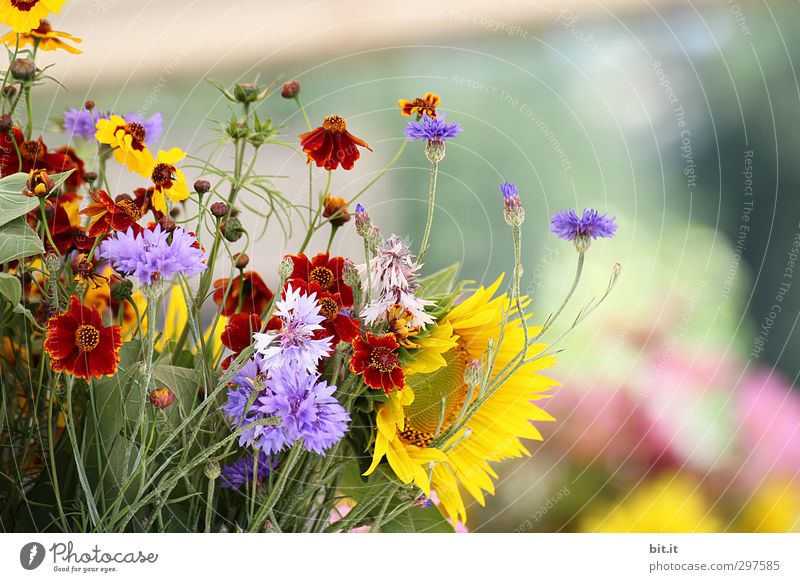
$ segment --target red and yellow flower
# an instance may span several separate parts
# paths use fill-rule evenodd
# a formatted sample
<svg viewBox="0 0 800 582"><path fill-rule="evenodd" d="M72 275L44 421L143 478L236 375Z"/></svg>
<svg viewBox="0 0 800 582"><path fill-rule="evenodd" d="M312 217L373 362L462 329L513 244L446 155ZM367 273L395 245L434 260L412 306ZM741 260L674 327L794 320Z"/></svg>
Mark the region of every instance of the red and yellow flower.
<svg viewBox="0 0 800 582"><path fill-rule="evenodd" d="M130 197L123 195L115 201L103 190L91 191L92 202L79 213L92 217L89 229L89 237L95 237L105 234L111 230L120 231L125 231L132 227L139 233L143 228L136 223L142 216L141 211Z"/></svg>
<svg viewBox="0 0 800 582"><path fill-rule="evenodd" d="M317 330L314 335L316 339L332 337L331 347L335 347L340 341L350 343L360 332L360 323L346 313L340 294L322 290L317 282L310 283L297 278L292 284L293 288L301 290L306 295L315 294L316 300L320 308L320 314L326 318L320 323L321 329Z"/></svg>
<svg viewBox="0 0 800 582"><path fill-rule="evenodd" d="M351 134L347 129L345 119L337 115L333 115L325 118L321 126L311 131L304 133L299 136L303 150L307 155L308 162L314 161L318 167L323 167L327 170L336 170L341 163L342 169L351 170L355 162L360 157L359 146L372 151L367 143Z"/></svg>
<svg viewBox="0 0 800 582"><path fill-rule="evenodd" d="M96 125L97 129L95 136L99 143L108 145L114 148L114 155L117 162L124 165L131 171L148 178L152 172L154 162L152 154L148 149L145 142L146 132L144 126L136 122L129 122L117 115L112 115L107 119L103 118L98 120Z"/></svg>
<svg viewBox="0 0 800 582"><path fill-rule="evenodd" d="M293 270L287 282L296 287L299 280L311 284L317 284L317 291L327 291L333 294L339 294L340 307L347 308L353 306L353 292L351 287L344 282L343 273L345 262L344 257L330 257L328 253L319 253L310 260L305 254L301 253L297 255L288 255L294 266Z"/></svg>
<svg viewBox="0 0 800 582"><path fill-rule="evenodd" d="M227 369L232 361L246 348L252 343L252 339L253 333L261 330L262 321L259 315L254 313L238 313L231 316L226 326L223 330L220 336L222 344L233 352L233 353L224 360L221 365L223 369ZM278 331L281 327L281 320L276 316L272 316L269 321L266 327L266 331Z"/></svg>
<svg viewBox="0 0 800 582"><path fill-rule="evenodd" d="M401 110L402 115L407 116L416 115L419 119L424 115L432 118L436 118L436 109L440 103L440 97L433 93L428 92L421 98L416 98L410 101L403 99L398 100L398 106Z"/></svg>
<svg viewBox="0 0 800 582"><path fill-rule="evenodd" d="M63 186L64 192L74 192L85 182L84 175L84 164L72 148L64 147L54 151L50 151L40 136L38 140L25 140L22 132L18 127L13 127L10 133L0 133L0 173L3 177L20 172L29 173L33 170L43 170L51 175L74 170Z"/></svg>
<svg viewBox="0 0 800 582"><path fill-rule="evenodd" d="M174 202L179 202L189 197L189 191L185 176L181 170L174 165L181 161L186 155L181 149L176 147L166 151L159 151L156 159L152 162L148 174L153 183L152 204L154 209L162 213L166 213L165 194Z"/></svg>
<svg viewBox="0 0 800 582"><path fill-rule="evenodd" d="M20 48L30 45L37 47L37 49L45 51L53 51L61 49L73 54L81 54L81 50L64 41L79 43L83 40L67 33L53 30L48 20L41 19L37 27L27 32L19 34L19 46ZM0 41L10 46L15 46L17 41L17 33L11 32L1 38ZM19 5L23 2L17 2Z"/></svg>
<svg viewBox="0 0 800 582"><path fill-rule="evenodd" d="M357 336L352 342L354 352L350 360L350 370L356 374L362 374L364 383L372 389L382 389L387 395L401 390L405 387L405 376L399 360L398 353L399 344L393 334L389 333L380 336L367 332L365 336Z"/></svg>
<svg viewBox="0 0 800 582"><path fill-rule="evenodd" d="M256 271L246 271L240 276L232 279L222 278L214 282L215 291L213 297L215 303L223 308L221 312L223 316L231 316L237 312L259 314L264 312L272 299L273 294ZM226 297L225 292L230 282L230 288Z"/></svg>
<svg viewBox="0 0 800 582"><path fill-rule="evenodd" d="M104 326L100 314L95 310L83 306L76 297L72 295L69 308L61 314L49 319L43 348L51 359L51 367L56 372L64 372L87 380L92 377L99 378L112 375L116 372L119 361L119 351L122 345L120 326Z"/></svg>
<svg viewBox="0 0 800 582"><path fill-rule="evenodd" d="M52 12L58 13L67 0L0 0L0 21L11 27L14 33L28 33L32 30L40 26L40 21L48 16Z"/></svg>

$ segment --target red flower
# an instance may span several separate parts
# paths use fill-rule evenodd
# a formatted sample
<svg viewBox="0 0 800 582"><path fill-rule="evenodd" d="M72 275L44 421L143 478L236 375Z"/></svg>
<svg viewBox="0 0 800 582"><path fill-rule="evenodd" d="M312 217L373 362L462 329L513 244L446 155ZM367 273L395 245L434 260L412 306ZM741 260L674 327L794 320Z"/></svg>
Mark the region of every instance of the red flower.
<svg viewBox="0 0 800 582"><path fill-rule="evenodd" d="M68 201L68 197L64 196L57 198L51 198L45 202L45 215L51 236L59 253L63 256L73 250L90 251L94 242L94 237L89 237L80 223L76 205ZM41 219L40 210L36 208L27 215L28 224L36 231ZM45 236L43 241L46 249L52 249L49 238Z"/></svg>
<svg viewBox="0 0 800 582"><path fill-rule="evenodd" d="M93 217L89 230L89 236L95 237L106 233L110 230L125 231L132 226L137 233L144 230L135 222L141 218L141 210L129 196L120 196L116 202L103 190L90 192L93 202L79 213Z"/></svg>
<svg viewBox="0 0 800 582"><path fill-rule="evenodd" d="M44 351L50 356L52 369L57 372L62 371L87 380L91 377L99 378L115 374L120 359L119 352L122 345L120 326L104 326L100 315L96 310L82 306L76 296L71 296L69 308L63 313L48 320Z"/></svg>
<svg viewBox="0 0 800 582"><path fill-rule="evenodd" d="M162 387L152 390L149 394L149 399L152 405L156 408L162 410L166 408L172 404L174 400L174 394L168 387Z"/></svg>
<svg viewBox="0 0 800 582"><path fill-rule="evenodd" d="M297 255L288 255L295 265L288 282L297 287L297 279L311 284L316 283L320 291L327 291L331 293L340 295L340 307L347 308L353 306L353 289L345 283L342 277L345 259L341 257L330 258L328 253L319 253L310 260L305 254L301 253Z"/></svg>
<svg viewBox="0 0 800 582"><path fill-rule="evenodd" d="M260 316L254 313L239 313L231 316L226 326L221 334L221 343L234 352L221 363L223 369L227 369L232 361L246 348L252 343L252 337L254 332L261 330L262 322ZM269 331L278 331L281 326L281 320L276 316L272 316L269 321L266 328Z"/></svg>
<svg viewBox="0 0 800 582"><path fill-rule="evenodd" d="M404 376L396 351L400 346L392 333L379 336L367 332L365 337L357 336L352 342L354 353L350 360L350 369L353 373L362 374L364 383L372 389L383 389L387 395L394 389L401 390L405 387Z"/></svg>
<svg viewBox="0 0 800 582"><path fill-rule="evenodd" d="M19 172L27 173L35 169L42 169L52 174L75 170L64 185L64 191L74 191L85 182L82 162L71 148L62 148L54 152L50 152L42 139L25 141L21 130L14 126L11 131L13 138L7 133L0 133L0 175L4 177Z"/></svg>
<svg viewBox="0 0 800 582"><path fill-rule="evenodd" d="M355 319L344 313L340 294L321 290L319 284L315 282L311 283L298 279L292 283L293 288L300 289L304 294L309 295L316 292L316 300L320 307L320 314L326 318L319 324L323 327L314 333L315 340L333 336L330 348L334 348L340 341L350 343L360 332L360 323Z"/></svg>
<svg viewBox="0 0 800 582"><path fill-rule="evenodd" d="M357 146L360 146L372 151L366 142L354 136L347 131L345 120L341 116L333 115L325 118L321 127L299 135L300 144L307 156L308 162L315 161L317 167L323 167L327 170L336 170L340 163L344 170L351 170L355 162L361 156Z"/></svg>
<svg viewBox="0 0 800 582"><path fill-rule="evenodd" d="M217 305L222 306L222 315L230 316L239 311L243 313L254 313L259 314L264 312L272 299L273 294L256 271L245 271L241 277L235 277L231 280L224 278L214 281L214 301ZM231 281L231 286L224 304L222 303L229 281Z"/></svg>
<svg viewBox="0 0 800 582"><path fill-rule="evenodd" d="M422 98L416 98L411 101L403 99L398 100L398 106L401 110L402 115L407 116L416 115L418 119L425 115L432 118L436 118L436 109L440 103L440 96L430 92L425 94Z"/></svg>

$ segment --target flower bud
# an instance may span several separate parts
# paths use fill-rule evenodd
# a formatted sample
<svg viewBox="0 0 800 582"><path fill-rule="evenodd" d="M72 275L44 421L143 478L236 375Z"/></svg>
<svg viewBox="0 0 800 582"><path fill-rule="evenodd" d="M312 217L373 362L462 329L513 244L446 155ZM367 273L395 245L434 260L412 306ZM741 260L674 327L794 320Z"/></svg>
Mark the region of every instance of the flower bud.
<svg viewBox="0 0 800 582"><path fill-rule="evenodd" d="M226 216L229 212L229 208L227 204L223 202L214 202L210 207L210 211L213 216L217 218L222 218Z"/></svg>
<svg viewBox="0 0 800 582"><path fill-rule="evenodd" d="M427 142L425 149L425 154L428 160L432 163L439 163L444 159L446 151L446 142L439 140L431 140Z"/></svg>
<svg viewBox="0 0 800 582"><path fill-rule="evenodd" d="M16 95L17 91L16 87L10 84L5 86L3 90L4 96L10 101L12 101Z"/></svg>
<svg viewBox="0 0 800 582"><path fill-rule="evenodd" d="M92 111L95 108L96 104L93 100L89 99L87 99L84 104L84 108L88 111Z"/></svg>
<svg viewBox="0 0 800 582"><path fill-rule="evenodd" d="M241 83L234 86L234 98L241 103L251 103L257 100L259 96L259 89L257 85L253 83Z"/></svg>
<svg viewBox="0 0 800 582"><path fill-rule="evenodd" d="M162 231L170 232L174 231L176 227L176 223L171 217L167 216L162 216L158 221L158 223L161 227Z"/></svg>
<svg viewBox="0 0 800 582"><path fill-rule="evenodd" d="M207 478L211 480L216 480L220 476L221 472L221 468L219 462L215 460L212 460L205 464L204 473Z"/></svg>
<svg viewBox="0 0 800 582"><path fill-rule="evenodd" d="M194 183L194 190L199 194L204 194L210 191L211 187L211 183L207 180L196 180Z"/></svg>
<svg viewBox="0 0 800 582"><path fill-rule="evenodd" d="M281 92L281 96L286 99L294 99L299 95L300 91L300 84L298 80L293 80L287 82L283 84Z"/></svg>
<svg viewBox="0 0 800 582"><path fill-rule="evenodd" d="M6 114L0 115L0 132L7 133L12 129L13 125L13 121L10 115Z"/></svg>
<svg viewBox="0 0 800 582"><path fill-rule="evenodd" d="M59 271L61 267L61 261L59 257L54 253L48 253L45 259L45 265L48 273L55 273Z"/></svg>
<svg viewBox="0 0 800 582"><path fill-rule="evenodd" d="M221 231L226 240L230 242L237 242L245 232L239 219L235 217L230 217L222 222L220 226Z"/></svg>
<svg viewBox="0 0 800 582"><path fill-rule="evenodd" d="M36 197L43 198L49 195L56 186L45 170L39 169L35 170L31 170L28 181L26 185L25 195L31 197Z"/></svg>
<svg viewBox="0 0 800 582"><path fill-rule="evenodd" d="M294 270L294 263L290 257L285 257L280 263L278 268L278 272L279 276L283 282L287 281L291 276Z"/></svg>
<svg viewBox="0 0 800 582"><path fill-rule="evenodd" d="M361 278L358 270L350 259L345 259L342 272L342 278L345 283L346 284L354 289L357 289L361 287Z"/></svg>
<svg viewBox="0 0 800 582"><path fill-rule="evenodd" d="M464 381L467 386L474 389L482 383L484 375L483 367L480 361L476 359L472 359L466 367L464 373Z"/></svg>
<svg viewBox="0 0 800 582"><path fill-rule="evenodd" d="M36 68L35 64L32 60L24 58L16 58L11 64L10 71L15 79L19 81L31 81L35 76L36 72Z"/></svg>
<svg viewBox="0 0 800 582"><path fill-rule="evenodd" d="M344 198L327 195L326 194L323 205L324 205L323 217L332 219L330 221L333 226L337 227L341 226L350 220L349 208L347 203Z"/></svg>
<svg viewBox="0 0 800 582"><path fill-rule="evenodd" d="M88 172L84 173L84 179L90 184L91 184L97 180L98 176L96 172Z"/></svg>
<svg viewBox="0 0 800 582"><path fill-rule="evenodd" d="M525 217L525 213L518 190L515 184L506 182L500 185L500 189L503 196L504 210L504 219L509 226L518 227L523 224Z"/></svg>
<svg viewBox="0 0 800 582"><path fill-rule="evenodd" d="M583 234L578 234L573 241L576 249L578 253L585 253L589 248L591 244L592 240L590 236Z"/></svg>
<svg viewBox="0 0 800 582"><path fill-rule="evenodd" d="M117 282L112 284L110 290L111 299L118 302L121 302L132 296L133 282L128 279L122 279Z"/></svg>
<svg viewBox="0 0 800 582"><path fill-rule="evenodd" d="M163 387L152 390L149 395L149 399L152 405L157 409L162 410L170 406L174 400L174 393L169 388Z"/></svg>
<svg viewBox="0 0 800 582"><path fill-rule="evenodd" d="M371 219L363 206L360 203L356 205L355 214L355 230L358 235L366 239L370 234L372 230L372 224Z"/></svg>
<svg viewBox="0 0 800 582"><path fill-rule="evenodd" d="M236 268L241 270L246 268L250 260L248 255L242 252L243 253L236 253L232 256Z"/></svg>

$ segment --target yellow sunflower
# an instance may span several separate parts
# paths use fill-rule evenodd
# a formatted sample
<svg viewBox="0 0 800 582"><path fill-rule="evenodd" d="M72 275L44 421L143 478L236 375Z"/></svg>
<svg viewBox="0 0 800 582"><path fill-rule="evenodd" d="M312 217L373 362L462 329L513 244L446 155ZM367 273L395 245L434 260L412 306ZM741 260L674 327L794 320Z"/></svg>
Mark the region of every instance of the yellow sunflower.
<svg viewBox="0 0 800 582"><path fill-rule="evenodd" d="M39 26L41 20L47 17L49 13L54 12L58 13L67 0L0 0L0 21L10 26L15 33L27 33Z"/></svg>
<svg viewBox="0 0 800 582"><path fill-rule="evenodd" d="M487 288L481 287L434 325L427 337L416 340L420 347L411 351L411 360L403 366L406 377L406 388L391 393L388 403L379 405L376 414L377 431L372 464L365 474L372 473L384 457L401 482L415 484L428 496L432 488L440 499L442 508L454 522L466 522L466 510L461 490L466 490L479 504L484 505L484 492L494 493L493 479L498 477L489 463L529 454L520 439L542 440L541 433L531 422L555 420L531 401L549 397L545 392L559 383L540 374L541 370L555 364L552 355L538 358L520 367L483 403L463 428L452 436L439 449L431 446L436 436L456 423L470 391L463 378L468 363L486 356L490 340L494 342L496 356L491 381L524 349L524 331L518 318L504 320L504 316L514 312L511 299L505 294L493 298L503 277ZM539 344L527 348L528 359L540 353L546 346ZM534 336L540 328L531 326L529 333ZM477 391L473 391L472 398L477 399Z"/></svg>
<svg viewBox="0 0 800 582"><path fill-rule="evenodd" d="M37 27L26 33L19 34L19 48L29 45L34 45L39 49L45 51L53 51L61 49L73 54L81 54L81 50L67 43L66 41L77 43L81 43L82 39L73 36L65 32L54 31L48 21L43 19ZM1 38L0 41L13 47L17 41L17 34L12 31Z"/></svg>
<svg viewBox="0 0 800 582"><path fill-rule="evenodd" d="M190 196L185 176L175 165L187 155L179 148L173 148L168 151L159 151L157 157L152 163L148 174L153 183L154 188L152 199L154 209L166 214L165 193L174 203L184 200Z"/></svg>
<svg viewBox="0 0 800 582"><path fill-rule="evenodd" d="M96 126L97 131L95 136L98 142L111 146L114 150L115 158L119 164L123 164L131 171L145 177L149 177L154 163L152 154L145 145L146 130L140 123L127 121L118 115L111 115L109 119L99 119Z"/></svg>

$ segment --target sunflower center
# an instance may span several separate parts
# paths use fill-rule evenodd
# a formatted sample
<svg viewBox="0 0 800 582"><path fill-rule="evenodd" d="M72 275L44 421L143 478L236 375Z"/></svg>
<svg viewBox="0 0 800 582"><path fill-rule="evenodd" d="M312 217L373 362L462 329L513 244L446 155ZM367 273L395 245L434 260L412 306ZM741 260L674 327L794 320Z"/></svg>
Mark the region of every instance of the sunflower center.
<svg viewBox="0 0 800 582"><path fill-rule="evenodd" d="M334 280L334 275L331 269L324 267L316 267L309 273L309 280L318 283L323 290L327 290L332 287Z"/></svg>
<svg viewBox="0 0 800 582"><path fill-rule="evenodd" d="M100 335L97 329L94 326L85 324L78 327L75 333L75 344L81 352L89 352L96 348L100 340Z"/></svg>
<svg viewBox="0 0 800 582"><path fill-rule="evenodd" d="M332 133L341 133L346 131L346 123L344 119L340 116L336 115L332 115L325 118L322 125L323 129L324 129Z"/></svg>
<svg viewBox="0 0 800 582"><path fill-rule="evenodd" d="M131 135L134 141L135 142L140 144L144 142L146 135L146 131L144 127L140 124L135 122L128 122L125 127L125 132L130 135Z"/></svg>
<svg viewBox="0 0 800 582"><path fill-rule="evenodd" d="M37 160L39 152L39 144L37 141L29 140L23 143L20 149L20 155L24 160L33 162Z"/></svg>
<svg viewBox="0 0 800 582"><path fill-rule="evenodd" d="M159 187L167 186L172 183L173 173L173 166L163 163L158 163L154 168L151 177L154 184Z"/></svg>
<svg viewBox="0 0 800 582"><path fill-rule="evenodd" d="M440 432L448 428L457 418L466 400L467 388L463 379L466 366L466 356L460 348L454 348L443 355L447 365L431 373L425 374L419 373L406 376L406 383L414 392L414 401L404 408L405 418L404 430L400 434L408 443L420 446L429 446L438 429Z"/></svg>
<svg viewBox="0 0 800 582"><path fill-rule="evenodd" d="M21 11L28 11L32 9L37 3L38 5L39 0L11 0L11 5L15 8Z"/></svg>
<svg viewBox="0 0 800 582"><path fill-rule="evenodd" d="M318 302L320 309L320 315L324 316L328 321L333 321L336 317L338 313L338 306L335 300L329 297L325 297L318 300Z"/></svg>
<svg viewBox="0 0 800 582"><path fill-rule="evenodd" d="M388 373L395 369L399 364L397 355L391 350L385 347L377 347L372 352L369 359L369 363L371 367L383 373Z"/></svg>
<svg viewBox="0 0 800 582"><path fill-rule="evenodd" d="M141 212L133 200L127 198L123 198L116 202L117 206L123 210L127 216L136 221L141 218Z"/></svg>

